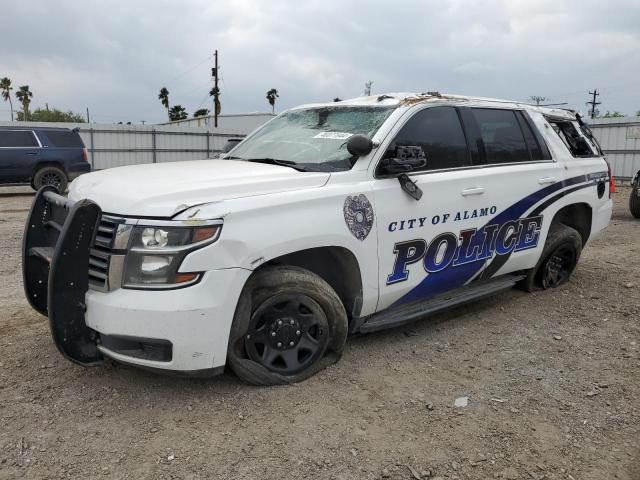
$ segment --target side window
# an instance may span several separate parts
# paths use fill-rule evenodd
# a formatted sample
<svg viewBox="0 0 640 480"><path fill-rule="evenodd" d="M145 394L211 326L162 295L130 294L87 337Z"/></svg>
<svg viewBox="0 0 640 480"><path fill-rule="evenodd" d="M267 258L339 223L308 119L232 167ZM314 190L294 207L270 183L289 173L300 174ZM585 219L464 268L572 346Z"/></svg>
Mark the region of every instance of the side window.
<svg viewBox="0 0 640 480"><path fill-rule="evenodd" d="M0 147L38 147L38 143L33 132L24 130L8 130L4 131L0 130Z"/></svg>
<svg viewBox="0 0 640 480"><path fill-rule="evenodd" d="M567 119L563 119L547 118L554 130L559 136L573 157L591 157L596 155L596 154L583 135L580 134L573 122Z"/></svg>
<svg viewBox="0 0 640 480"><path fill-rule="evenodd" d="M390 148L385 154L385 158L397 156L397 147L407 147L411 146L421 148L426 158L426 166L419 170L424 171L470 166L469 154L466 139L456 110L452 107L433 107L424 109L413 116L401 129L392 143Z"/></svg>
<svg viewBox="0 0 640 480"><path fill-rule="evenodd" d="M515 110L472 108L472 111L478 125L483 143L486 157L486 163L491 164L512 163L530 161L529 153L522 130L518 122Z"/></svg>
<svg viewBox="0 0 640 480"><path fill-rule="evenodd" d="M52 144L52 146L64 148L84 148L84 145L78 133L73 131L67 130L49 130L45 132L48 138Z"/></svg>

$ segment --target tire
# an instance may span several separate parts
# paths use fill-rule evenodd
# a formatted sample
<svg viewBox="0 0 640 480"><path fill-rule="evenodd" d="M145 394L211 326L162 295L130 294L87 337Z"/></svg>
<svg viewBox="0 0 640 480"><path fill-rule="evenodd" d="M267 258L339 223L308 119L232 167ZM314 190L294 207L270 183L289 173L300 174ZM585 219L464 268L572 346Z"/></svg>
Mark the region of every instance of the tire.
<svg viewBox="0 0 640 480"><path fill-rule="evenodd" d="M228 351L228 363L237 376L248 383L256 385L275 385L301 382L340 359L346 342L347 330L347 316L342 302L330 285L317 275L303 268L288 266L275 266L259 270L250 277L239 298L230 333Z"/></svg>
<svg viewBox="0 0 640 480"><path fill-rule="evenodd" d="M629 207L630 211L634 218L640 219L640 180L636 180L631 191L629 202Z"/></svg>
<svg viewBox="0 0 640 480"><path fill-rule="evenodd" d="M518 285L524 290L530 292L541 289L557 288L568 280L576 267L582 251L582 239L577 230L560 223L553 223L550 228L541 257L536 266L527 272L527 277ZM556 274L554 279L554 270Z"/></svg>
<svg viewBox="0 0 640 480"><path fill-rule="evenodd" d="M38 169L33 178L32 186L35 190L39 190L42 186L51 185L57 188L60 194L61 193L65 192L68 184L68 180L64 171L57 167L51 166L46 166Z"/></svg>

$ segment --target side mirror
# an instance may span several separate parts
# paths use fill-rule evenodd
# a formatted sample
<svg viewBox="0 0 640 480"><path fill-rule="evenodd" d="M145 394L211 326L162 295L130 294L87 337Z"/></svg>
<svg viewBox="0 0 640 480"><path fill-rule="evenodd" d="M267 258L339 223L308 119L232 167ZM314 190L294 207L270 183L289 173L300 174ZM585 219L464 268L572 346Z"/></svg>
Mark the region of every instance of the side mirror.
<svg viewBox="0 0 640 480"><path fill-rule="evenodd" d="M398 146L395 150L395 156L383 159L380 164L379 169L379 173L382 175L397 175L407 173L422 168L427 165L426 157L421 146Z"/></svg>
<svg viewBox="0 0 640 480"><path fill-rule="evenodd" d="M349 137L347 144L347 149L350 154L356 157L360 157L368 155L373 149L373 144L372 140L368 137L360 134L356 134Z"/></svg>

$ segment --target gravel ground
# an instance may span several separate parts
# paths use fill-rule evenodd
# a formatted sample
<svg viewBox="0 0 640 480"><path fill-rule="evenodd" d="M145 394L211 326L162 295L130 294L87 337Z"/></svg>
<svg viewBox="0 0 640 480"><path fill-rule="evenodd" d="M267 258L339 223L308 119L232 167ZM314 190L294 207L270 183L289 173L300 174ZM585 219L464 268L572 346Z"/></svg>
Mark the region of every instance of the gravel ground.
<svg viewBox="0 0 640 480"><path fill-rule="evenodd" d="M615 195L615 214L610 228L587 248L572 281L558 290L529 294L514 290L399 329L350 339L343 360L302 384L264 389L246 386L230 373L210 380L193 380L161 376L112 363L92 369L81 368L61 358L50 339L46 319L29 309L22 292L19 245L31 197L25 189L0 190L0 478L191 478L452 479L640 479L640 221L633 220L627 209L628 188ZM454 407L456 397L469 396L466 407Z"/></svg>

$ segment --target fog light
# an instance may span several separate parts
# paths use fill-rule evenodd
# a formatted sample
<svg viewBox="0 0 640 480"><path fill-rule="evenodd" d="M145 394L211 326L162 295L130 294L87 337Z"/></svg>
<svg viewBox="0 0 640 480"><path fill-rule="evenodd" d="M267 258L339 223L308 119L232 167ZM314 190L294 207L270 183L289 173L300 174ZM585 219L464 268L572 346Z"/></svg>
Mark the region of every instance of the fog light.
<svg viewBox="0 0 640 480"><path fill-rule="evenodd" d="M141 272L145 274L158 274L163 272L171 263L172 257L164 256L152 255L154 256L144 256L142 260L141 267Z"/></svg>

